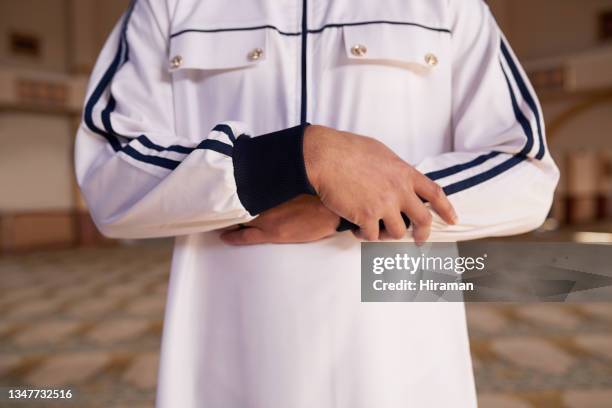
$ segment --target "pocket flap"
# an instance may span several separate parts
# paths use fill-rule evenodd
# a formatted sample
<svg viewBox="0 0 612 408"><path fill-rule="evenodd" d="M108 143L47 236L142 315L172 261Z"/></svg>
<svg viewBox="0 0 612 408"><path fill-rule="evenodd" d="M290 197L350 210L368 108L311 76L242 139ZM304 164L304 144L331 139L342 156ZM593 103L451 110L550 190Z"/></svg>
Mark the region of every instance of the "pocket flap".
<svg viewBox="0 0 612 408"><path fill-rule="evenodd" d="M356 60L382 61L406 63L412 65L417 65L422 68L433 68L439 64L448 63L447 59L449 54L448 49L450 42L450 35L447 31L428 29L417 25L377 23L364 25L344 26L343 31L346 55L349 59Z"/></svg>
<svg viewBox="0 0 612 408"><path fill-rule="evenodd" d="M169 71L174 71L184 69L199 69L206 70L227 69L245 67L261 63L266 60L267 46L267 30L263 29L256 30L216 31L187 31L171 37L170 50Z"/></svg>

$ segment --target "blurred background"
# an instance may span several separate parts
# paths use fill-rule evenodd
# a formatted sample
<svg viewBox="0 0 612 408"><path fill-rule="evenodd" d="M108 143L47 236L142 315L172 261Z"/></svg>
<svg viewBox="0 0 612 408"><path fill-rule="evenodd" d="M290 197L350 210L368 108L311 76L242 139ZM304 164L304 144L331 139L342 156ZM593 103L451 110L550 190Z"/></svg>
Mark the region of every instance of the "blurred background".
<svg viewBox="0 0 612 408"><path fill-rule="evenodd" d="M108 33L126 7L128 0L0 0L0 387L72 387L79 407L151 407L154 400L158 355L172 241L120 242L103 239L93 226L74 181L72 165L73 138L79 122L88 74ZM489 0L489 4L536 87L542 103L548 130L548 144L563 173L549 220L540 230L519 239L612 243L612 0ZM469 325L479 399L482 407L612 407L612 303L584 304L467 304ZM18 407L45 406L39 402L18 403Z"/></svg>

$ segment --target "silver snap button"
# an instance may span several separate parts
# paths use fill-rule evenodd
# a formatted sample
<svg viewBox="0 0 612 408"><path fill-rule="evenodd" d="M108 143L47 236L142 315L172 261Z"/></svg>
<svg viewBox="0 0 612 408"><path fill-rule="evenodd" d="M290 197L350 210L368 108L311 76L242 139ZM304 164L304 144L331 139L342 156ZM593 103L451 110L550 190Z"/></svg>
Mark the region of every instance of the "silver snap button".
<svg viewBox="0 0 612 408"><path fill-rule="evenodd" d="M437 65L439 61L436 55L432 53L429 53L425 55L425 58L424 58L427 65L432 66L432 67Z"/></svg>
<svg viewBox="0 0 612 408"><path fill-rule="evenodd" d="M259 48L256 48L249 52L247 56L250 61L254 61L258 60L262 57L264 53L263 49Z"/></svg>
<svg viewBox="0 0 612 408"><path fill-rule="evenodd" d="M183 61L183 59L181 55L177 55L173 57L170 62L170 67L174 69L179 68L181 65Z"/></svg>
<svg viewBox="0 0 612 408"><path fill-rule="evenodd" d="M360 44L356 44L351 47L351 54L355 56L360 57L365 56L367 52L367 47L364 45Z"/></svg>

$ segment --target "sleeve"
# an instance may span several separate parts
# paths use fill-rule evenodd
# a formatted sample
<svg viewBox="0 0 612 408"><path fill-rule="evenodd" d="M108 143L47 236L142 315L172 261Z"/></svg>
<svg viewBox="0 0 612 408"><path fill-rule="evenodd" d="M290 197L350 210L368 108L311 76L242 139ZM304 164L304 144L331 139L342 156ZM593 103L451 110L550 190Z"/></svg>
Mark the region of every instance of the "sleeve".
<svg viewBox="0 0 612 408"><path fill-rule="evenodd" d="M417 165L417 169L441 185L454 206L459 218L458 225L447 225L434 213L431 239L435 241L456 241L523 233L539 227L549 212L554 190L558 182L559 172L547 149L542 112L532 87L484 1L480 0L457 0L452 2L452 92L453 152L427 158Z"/></svg>
<svg viewBox="0 0 612 408"><path fill-rule="evenodd" d="M95 66L87 94L83 118L77 134L75 157L77 180L94 221L103 234L116 238L143 238L180 235L217 229L249 221L265 210L276 206L300 194L314 194L304 167L302 147L303 131L307 124L251 138L246 124L232 121L221 123L209 131L202 129L206 136L176 134L175 130L172 82L167 66L170 19L166 3L160 0L134 0L111 34Z"/></svg>

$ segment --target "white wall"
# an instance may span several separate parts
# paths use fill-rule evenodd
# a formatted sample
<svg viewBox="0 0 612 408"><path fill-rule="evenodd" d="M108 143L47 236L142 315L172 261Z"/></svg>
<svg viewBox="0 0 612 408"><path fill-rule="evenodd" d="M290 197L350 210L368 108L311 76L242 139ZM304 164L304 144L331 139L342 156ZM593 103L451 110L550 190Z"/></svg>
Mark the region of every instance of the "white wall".
<svg viewBox="0 0 612 408"><path fill-rule="evenodd" d="M551 143L558 151L581 150L595 150L600 151L606 149L612 149L612 99L607 102L596 105L567 121L551 138Z"/></svg>
<svg viewBox="0 0 612 408"><path fill-rule="evenodd" d="M72 24L70 28L70 36L69 40L72 53L72 67L76 72L83 73L87 73L93 66L98 54L111 30L118 21L120 16L125 12L129 4L129 0L107 0L103 1L93 0L70 0L69 5Z"/></svg>
<svg viewBox="0 0 612 408"><path fill-rule="evenodd" d="M113 26L129 4L128 0L0 0L0 65L5 66L33 69L45 72L71 72L86 73L92 68L100 49ZM11 111L0 111L0 212L14 212L57 210L72 210L75 205L73 185L72 153L74 136L73 124L67 116L54 114L22 113ZM42 56L35 59L10 55L8 36L11 31L37 35L41 38Z"/></svg>
<svg viewBox="0 0 612 408"><path fill-rule="evenodd" d="M0 212L24 211L69 210L73 207L72 166L72 142L73 138L70 120L60 116L0 112Z"/></svg>
<svg viewBox="0 0 612 408"><path fill-rule="evenodd" d="M596 47L601 44L598 38L598 14L604 10L612 10L612 0L488 0L490 7L519 57L523 61L579 52L583 50ZM594 150L598 151L612 149L612 101L589 109L567 122L553 134L549 133L549 146L560 162L572 150ZM560 98L556 97L542 100L544 115L547 123L554 123L559 115L586 100L590 96L578 95L568 95Z"/></svg>
<svg viewBox="0 0 612 408"><path fill-rule="evenodd" d="M34 68L43 70L60 71L66 71L68 59L66 45L68 22L68 17L64 0L1 0L0 5L0 61L2 65ZM16 32L37 35L41 41L41 58L17 57L10 55L8 36L10 32Z"/></svg>
<svg viewBox="0 0 612 408"><path fill-rule="evenodd" d="M94 28L95 34L95 40L94 47L97 51L102 47L108 35L122 14L127 8L129 4L129 0L106 0L103 2L97 1L95 5L95 21L96 23Z"/></svg>
<svg viewBox="0 0 612 408"><path fill-rule="evenodd" d="M612 10L612 0L489 0L490 5L499 20L500 24L509 38L519 57L528 59L552 56L562 53L571 53L597 45L597 23L598 13L603 10Z"/></svg>

